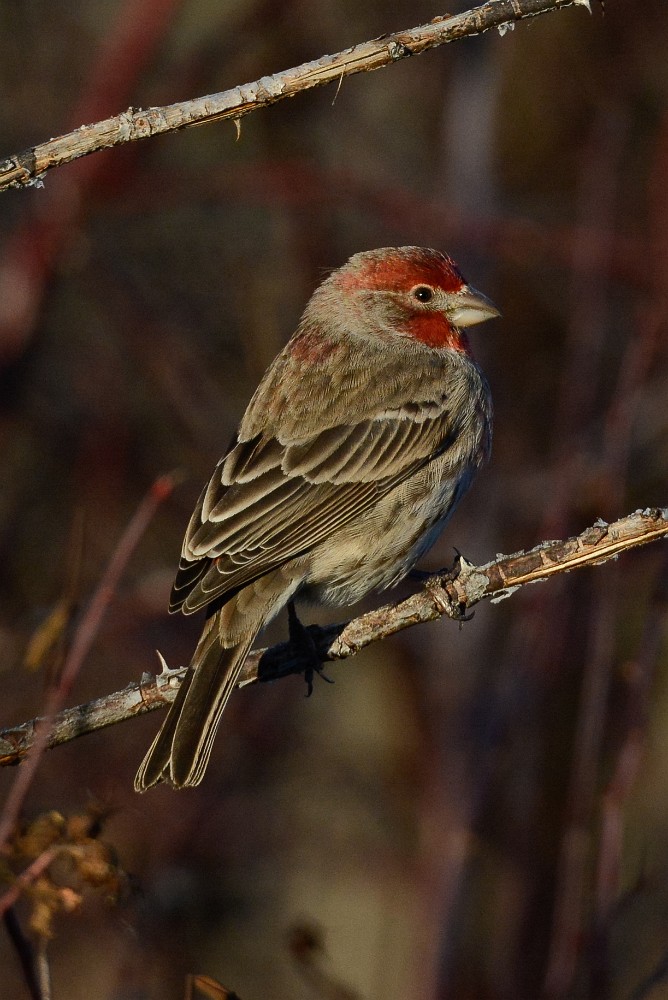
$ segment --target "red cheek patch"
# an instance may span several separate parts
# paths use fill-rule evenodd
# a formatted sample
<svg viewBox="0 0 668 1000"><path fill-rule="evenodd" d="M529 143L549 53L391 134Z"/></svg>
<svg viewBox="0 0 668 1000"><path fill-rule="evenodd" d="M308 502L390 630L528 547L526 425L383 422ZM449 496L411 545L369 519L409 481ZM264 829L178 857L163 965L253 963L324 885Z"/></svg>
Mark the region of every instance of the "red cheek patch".
<svg viewBox="0 0 668 1000"><path fill-rule="evenodd" d="M432 348L446 348L470 354L470 347L467 337L460 331L453 327L441 312L424 312L409 318L406 322L406 330L410 336Z"/></svg>

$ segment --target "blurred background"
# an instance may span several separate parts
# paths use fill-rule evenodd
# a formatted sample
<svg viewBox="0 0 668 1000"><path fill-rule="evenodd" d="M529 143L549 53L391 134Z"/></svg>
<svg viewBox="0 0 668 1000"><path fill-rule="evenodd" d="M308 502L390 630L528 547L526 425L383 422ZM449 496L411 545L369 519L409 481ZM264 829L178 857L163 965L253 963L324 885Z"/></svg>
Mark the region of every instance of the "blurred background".
<svg viewBox="0 0 668 1000"><path fill-rule="evenodd" d="M43 187L0 196L0 725L39 715L57 655L26 656L58 602L85 608L132 514L157 475L177 468L181 482L147 528L70 698L71 705L111 692L158 668L157 648L173 667L187 662L202 623L165 614L168 594L190 511L266 366L287 339L321 275L360 249L418 243L451 252L469 280L499 304L504 318L472 332L473 347L491 382L496 414L494 454L424 568L451 564L455 546L476 563L668 500L668 12L660 0L592 0L593 15L574 7L449 46L245 117L238 142L232 123L218 123L112 150L49 173ZM67 815L96 803L111 812L103 831L131 882L115 906L92 892L79 913L57 919L49 949L55 998L178 998L187 972L213 976L246 1000L668 997L668 549L660 543L479 608L463 629L446 620L406 632L328 670L336 685L318 684L310 700L299 677L238 692L226 714L205 781L196 791L133 793L133 774L161 719L153 713L47 753L25 807L27 818L52 809ZM160 105L222 90L446 12L428 0L224 0L96 0L68 7L32 0L0 6L0 157L132 106ZM27 996L16 953L0 933L0 998ZM0 777L3 800L17 773L6 768ZM282 619L266 639L284 636Z"/></svg>

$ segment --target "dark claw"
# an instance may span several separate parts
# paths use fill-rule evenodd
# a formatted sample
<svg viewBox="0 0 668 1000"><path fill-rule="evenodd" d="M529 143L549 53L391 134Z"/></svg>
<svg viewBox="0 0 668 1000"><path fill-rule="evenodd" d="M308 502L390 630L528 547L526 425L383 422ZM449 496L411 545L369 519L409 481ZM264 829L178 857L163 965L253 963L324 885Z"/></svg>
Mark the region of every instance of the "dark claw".
<svg viewBox="0 0 668 1000"><path fill-rule="evenodd" d="M458 619L460 630L464 622L470 621L474 618L475 614L475 610L473 610L467 614L462 611Z"/></svg>
<svg viewBox="0 0 668 1000"><path fill-rule="evenodd" d="M299 619L293 602L289 601L287 606L288 610L289 636L290 642L297 656L306 662L304 673L307 689L306 698L310 697L313 691L313 682L315 673L328 683L333 684L334 680L324 674L322 662L312 635Z"/></svg>
<svg viewBox="0 0 668 1000"><path fill-rule="evenodd" d="M459 606L459 616L458 618L460 631L461 630L463 623L472 620L475 614L475 610L474 610L467 614L465 612L466 606L463 604ZM452 572L456 571L459 572L462 563L467 563L468 561L457 548L453 546L456 557Z"/></svg>
<svg viewBox="0 0 668 1000"><path fill-rule="evenodd" d="M419 583L425 584L435 577L439 577L450 576L455 577L459 571L461 563L468 563L466 557L453 545L453 550L455 554L455 559L452 567L447 567L433 571L426 571L415 568L411 569L407 575L407 579L413 580Z"/></svg>
<svg viewBox="0 0 668 1000"><path fill-rule="evenodd" d="M330 684L334 683L333 679L324 674L322 665L319 661L317 666L313 665L309 665L304 671L304 675L307 686L306 698L310 697L313 691L313 680L315 673L324 681Z"/></svg>

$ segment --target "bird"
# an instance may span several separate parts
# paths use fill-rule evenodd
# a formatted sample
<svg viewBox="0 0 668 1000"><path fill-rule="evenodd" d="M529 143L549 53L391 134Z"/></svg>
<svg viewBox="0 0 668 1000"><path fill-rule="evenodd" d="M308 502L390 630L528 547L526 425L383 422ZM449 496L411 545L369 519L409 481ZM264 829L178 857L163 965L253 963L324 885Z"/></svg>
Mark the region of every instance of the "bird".
<svg viewBox="0 0 668 1000"><path fill-rule="evenodd" d="M204 775L220 719L258 632L287 604L292 612L295 598L336 606L349 605L404 578L437 538L492 448L492 405L489 384L472 355L465 329L500 315L494 303L467 283L453 258L432 248L409 246L361 251L328 275L314 291L290 340L270 365L250 401L230 445L202 491L187 528L169 605L170 612L206 612L203 632L169 711L135 776L135 789L141 792L163 781L176 788L199 785Z"/></svg>

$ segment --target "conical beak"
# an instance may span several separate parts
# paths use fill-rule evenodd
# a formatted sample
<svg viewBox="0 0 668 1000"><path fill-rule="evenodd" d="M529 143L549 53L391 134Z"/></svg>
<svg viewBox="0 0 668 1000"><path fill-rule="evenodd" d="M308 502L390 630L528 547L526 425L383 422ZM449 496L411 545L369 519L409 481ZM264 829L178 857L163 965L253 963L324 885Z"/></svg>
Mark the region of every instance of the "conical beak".
<svg viewBox="0 0 668 1000"><path fill-rule="evenodd" d="M452 295L452 305L447 311L448 318L455 327L462 328L469 327L501 315L496 306L484 295L471 286L467 285L458 292Z"/></svg>

